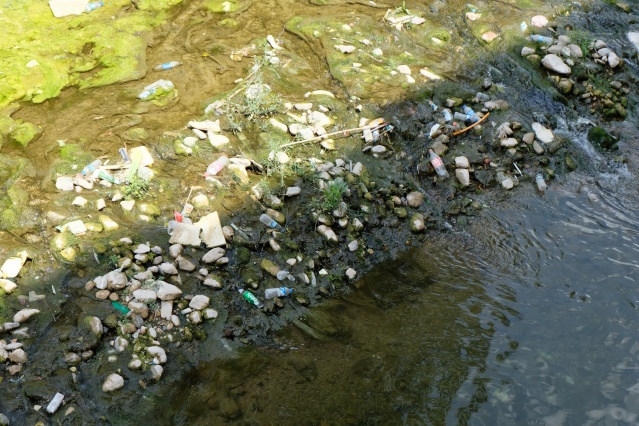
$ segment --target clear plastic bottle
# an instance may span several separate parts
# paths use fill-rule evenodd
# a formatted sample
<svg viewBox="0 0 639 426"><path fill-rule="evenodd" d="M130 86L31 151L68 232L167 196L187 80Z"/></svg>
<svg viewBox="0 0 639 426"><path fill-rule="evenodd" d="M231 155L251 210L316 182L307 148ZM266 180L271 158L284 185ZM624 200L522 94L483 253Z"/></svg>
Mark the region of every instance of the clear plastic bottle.
<svg viewBox="0 0 639 426"><path fill-rule="evenodd" d="M282 226L277 223L276 221L266 214L265 213L260 216L260 222L261 222L268 227L274 229L284 230Z"/></svg>
<svg viewBox="0 0 639 426"><path fill-rule="evenodd" d="M96 170L102 165L102 161L100 160L95 160L89 164L82 169L81 174L84 175L90 174L94 172Z"/></svg>
<svg viewBox="0 0 639 426"><path fill-rule="evenodd" d="M227 156L223 155L213 162L208 166L204 175L205 177L217 175L229 162L229 158Z"/></svg>
<svg viewBox="0 0 639 426"><path fill-rule="evenodd" d="M97 177L113 184L119 185L121 182L113 176L110 174L102 170L98 170Z"/></svg>
<svg viewBox="0 0 639 426"><path fill-rule="evenodd" d="M450 110L450 109L445 108L447 109L443 109L443 113L445 121L448 123L452 121L453 117L453 116Z"/></svg>
<svg viewBox="0 0 639 426"><path fill-rule="evenodd" d="M466 115L465 120L466 123L474 123L478 121L479 121L479 117L472 108L469 107L465 105L461 107L463 111Z"/></svg>
<svg viewBox="0 0 639 426"><path fill-rule="evenodd" d="M539 35L531 35L530 38L532 41L547 44L552 44L554 40L552 37L550 37Z"/></svg>
<svg viewBox="0 0 639 426"><path fill-rule="evenodd" d="M156 92L160 88L165 90L169 90L174 88L173 82L166 80L159 80L149 85L144 87L144 90L138 95L138 99L142 100L146 99Z"/></svg>
<svg viewBox="0 0 639 426"><path fill-rule="evenodd" d="M542 174L540 173L539 172L536 176L535 181L537 185L538 190L541 192L545 192L547 187L544 179Z"/></svg>
<svg viewBox="0 0 639 426"><path fill-rule="evenodd" d="M124 162L127 163L127 164L131 162L131 159L126 149L126 148L123 147L119 149L119 153L121 156Z"/></svg>
<svg viewBox="0 0 639 426"><path fill-rule="evenodd" d="M101 1L97 1L93 2L90 2L86 5L84 10L88 13L94 10L103 6L104 6L104 3Z"/></svg>
<svg viewBox="0 0 639 426"><path fill-rule="evenodd" d="M154 70L158 71L171 69L176 67L182 65L182 63L177 61L172 61L170 62L164 63L153 67L153 71Z"/></svg>
<svg viewBox="0 0 639 426"><path fill-rule="evenodd" d="M432 100L429 100L428 103L433 111L437 111L438 107Z"/></svg>
<svg viewBox="0 0 639 426"><path fill-rule="evenodd" d="M265 295L265 299L270 299L278 297L285 297L291 294L295 290L292 288L284 287L280 287L278 288L271 288L265 289L264 293Z"/></svg>
<svg viewBox="0 0 639 426"><path fill-rule="evenodd" d="M435 153L432 149L428 149L429 159L437 174L441 177L445 178L450 177L442 161L440 156Z"/></svg>
<svg viewBox="0 0 639 426"><path fill-rule="evenodd" d="M260 309L264 306L262 302L260 302L258 298L251 292L242 288L241 288L237 290L242 296L247 301L255 306Z"/></svg>

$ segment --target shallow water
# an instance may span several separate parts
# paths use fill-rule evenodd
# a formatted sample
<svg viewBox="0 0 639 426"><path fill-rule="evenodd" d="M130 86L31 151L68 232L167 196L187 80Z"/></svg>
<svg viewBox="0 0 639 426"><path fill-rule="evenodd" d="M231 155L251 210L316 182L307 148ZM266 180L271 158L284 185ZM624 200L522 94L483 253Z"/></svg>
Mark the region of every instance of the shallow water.
<svg viewBox="0 0 639 426"><path fill-rule="evenodd" d="M495 210L470 234L455 230L369 273L352 293L321 308L330 323L316 327L333 333L324 343L310 339L292 327L280 337L281 349L249 349L236 360L202 364L161 398L158 407L170 403L168 424L207 424L234 419L236 424L547 424L636 424L639 412L639 370L636 311L639 301L636 285L639 275L639 215L631 206L636 205L636 191L626 195L621 183L613 191L603 189L591 178L584 178L568 190L552 185L544 197L530 190L519 199L525 206Z"/></svg>

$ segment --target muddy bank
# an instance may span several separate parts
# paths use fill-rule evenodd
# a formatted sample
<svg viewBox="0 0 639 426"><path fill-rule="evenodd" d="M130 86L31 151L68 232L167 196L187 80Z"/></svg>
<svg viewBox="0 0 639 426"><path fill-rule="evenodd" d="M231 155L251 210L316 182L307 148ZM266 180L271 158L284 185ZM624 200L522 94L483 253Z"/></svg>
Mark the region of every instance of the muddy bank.
<svg viewBox="0 0 639 426"><path fill-rule="evenodd" d="M532 44L518 23L540 13L541 9L522 10L499 39L488 44L481 39L489 31L463 13L456 14L455 24L467 26L459 40L441 33L423 33L428 26L414 18L438 20L433 9L376 11L373 17L336 14L332 19L291 18L286 25L288 32L278 38L262 36L233 53L244 66L240 81L199 108L177 114L183 121L177 130L150 123L181 108L179 80L173 88L137 102L129 91L130 110L100 129L101 145L76 139L49 147L50 168L37 168L15 150L6 152L8 198L14 204L3 209L4 228L11 233L11 256L22 259L17 288L3 298L3 332L23 347L10 346L3 368L6 395L1 411L15 413L15 419L48 419L43 409L58 391L68 395L57 417L88 422L122 424L142 395L151 396L201 360L234 355L234 349L246 344L282 346L273 342L271 333L290 322L318 340L341 334L340 328L307 320L307 308L348 289L366 271L436 232L461 226L516 193L518 185L529 185L539 172L549 183L573 169L591 166L564 134L562 117L586 116L596 124L604 124L602 118L620 120L633 105L628 89L634 78L623 63L612 67L597 34L588 35L577 59L569 47L580 38L560 20L533 30L553 38L552 45ZM165 226L181 211L188 196L193 223L217 211L224 242L217 246L192 240L171 242ZM118 157L123 140L129 148L145 145L153 161L129 176L132 167ZM557 48L558 56L594 71L581 74L551 71L539 62ZM477 58L471 53L442 64L444 50L450 59L455 45L484 49L487 58L472 70L450 67ZM125 185L76 174L97 156L120 168L104 169ZM447 122L443 109L462 114L462 104L472 108L482 122L465 133L454 135L476 119L466 112L456 125ZM618 140L602 128L596 141L611 164L623 160L609 154ZM424 152L427 145L441 155L450 177L439 179ZM290 296L264 301L264 288L284 286L295 289ZM64 280L43 273L58 262L68 262L70 272ZM218 174L202 177L208 164L224 155L230 160ZM238 289L251 290L266 307L258 309L239 296ZM610 41L611 51L628 62L636 58L636 52L625 52ZM411 39L418 37L434 44L405 53ZM265 213L279 224L270 230L258 218ZM632 20L623 10L610 9L621 23ZM38 309L23 313L19 322L14 316L20 309ZM25 119L33 113L25 109L16 113ZM503 21L508 9L491 18ZM29 144L26 157L38 151ZM326 61L326 71L315 66Z"/></svg>

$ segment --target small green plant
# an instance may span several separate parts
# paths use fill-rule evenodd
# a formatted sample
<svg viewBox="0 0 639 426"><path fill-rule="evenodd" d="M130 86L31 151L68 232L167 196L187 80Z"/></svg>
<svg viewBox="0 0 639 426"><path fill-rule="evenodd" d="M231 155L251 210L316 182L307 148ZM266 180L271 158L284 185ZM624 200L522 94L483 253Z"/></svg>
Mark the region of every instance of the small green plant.
<svg viewBox="0 0 639 426"><path fill-rule="evenodd" d="M331 211L337 209L341 201L344 194L348 188L347 184L342 181L334 181L329 183L320 198L318 208L324 211Z"/></svg>
<svg viewBox="0 0 639 426"><path fill-rule="evenodd" d="M113 268L117 268L119 267L118 263L119 259L119 256L115 254L113 254L108 257L108 259L109 265Z"/></svg>
<svg viewBox="0 0 639 426"><path fill-rule="evenodd" d="M132 199L137 199L141 198L147 194L148 188L148 182L138 176L134 176L132 180L123 188L122 193L125 199L129 200Z"/></svg>

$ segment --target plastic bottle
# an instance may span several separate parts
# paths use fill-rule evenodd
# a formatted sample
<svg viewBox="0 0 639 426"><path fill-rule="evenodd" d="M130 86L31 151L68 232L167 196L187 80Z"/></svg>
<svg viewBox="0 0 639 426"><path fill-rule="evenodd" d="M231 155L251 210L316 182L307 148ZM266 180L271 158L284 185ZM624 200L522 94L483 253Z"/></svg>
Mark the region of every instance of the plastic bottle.
<svg viewBox="0 0 639 426"><path fill-rule="evenodd" d="M461 107L463 111L466 115L465 120L465 122L470 123L474 123L478 121L479 121L479 117L474 111L474 110L469 107L465 105Z"/></svg>
<svg viewBox="0 0 639 426"><path fill-rule="evenodd" d="M97 1L93 2L90 2L86 5L84 10L88 13L94 10L103 6L104 6L104 3L101 1Z"/></svg>
<svg viewBox="0 0 639 426"><path fill-rule="evenodd" d="M242 296L244 299L258 308L262 308L264 306L254 294L249 291L242 288L241 288L237 290Z"/></svg>
<svg viewBox="0 0 639 426"><path fill-rule="evenodd" d="M554 38L538 35L531 35L530 38L532 41L547 44L552 44L554 40L552 39Z"/></svg>
<svg viewBox="0 0 639 426"><path fill-rule="evenodd" d="M62 403L64 399L64 395L58 392L57 392L54 397L50 402L47 407L46 410L49 414L54 414L58 409Z"/></svg>
<svg viewBox="0 0 639 426"><path fill-rule="evenodd" d="M129 308L126 307L116 301L112 301L111 303L114 308L124 314L128 314L130 312Z"/></svg>
<svg viewBox="0 0 639 426"><path fill-rule="evenodd" d="M542 174L540 173L536 175L535 181L540 192L545 192L547 186Z"/></svg>
<svg viewBox="0 0 639 426"><path fill-rule="evenodd" d="M433 101L429 100L428 103L432 109L433 111L437 111L438 107Z"/></svg>
<svg viewBox="0 0 639 426"><path fill-rule="evenodd" d="M447 123L451 122L453 118L453 116L450 110L448 109L444 109L443 112L444 118Z"/></svg>
<svg viewBox="0 0 639 426"><path fill-rule="evenodd" d="M84 175L90 174L94 172L96 170L102 165L102 161L100 160L95 160L89 164L82 169L81 174Z"/></svg>
<svg viewBox="0 0 639 426"><path fill-rule="evenodd" d="M142 100L146 99L156 92L160 88L167 90L173 89L174 87L173 82L166 80L159 80L145 87L143 91L138 95L138 99Z"/></svg>
<svg viewBox="0 0 639 426"><path fill-rule="evenodd" d="M182 63L177 61L172 61L170 62L164 63L153 67L154 70L158 71L170 69L182 65Z"/></svg>
<svg viewBox="0 0 639 426"><path fill-rule="evenodd" d="M125 163L130 163L131 161L131 159L125 147L119 149L119 153Z"/></svg>
<svg viewBox="0 0 639 426"><path fill-rule="evenodd" d="M520 25L520 28L522 32L525 32L526 31L528 27L526 23L522 21Z"/></svg>
<svg viewBox="0 0 639 426"><path fill-rule="evenodd" d="M264 293L265 295L265 299L270 299L278 297L284 297L289 295L293 293L293 288L284 287L280 287L278 288L271 288L265 289Z"/></svg>
<svg viewBox="0 0 639 426"><path fill-rule="evenodd" d="M466 115L462 113L458 112L455 112L453 117L454 117L455 120L461 121L465 121L466 119Z"/></svg>
<svg viewBox="0 0 639 426"><path fill-rule="evenodd" d="M268 227L274 229L284 230L282 226L277 223L276 221L266 214L264 213L259 218L262 223Z"/></svg>
<svg viewBox="0 0 639 426"><path fill-rule="evenodd" d="M208 166L204 175L205 177L217 175L229 162L229 158L228 157L223 155L216 160Z"/></svg>
<svg viewBox="0 0 639 426"><path fill-rule="evenodd" d="M445 178L450 177L442 161L440 156L435 153L431 148L428 151L430 161L435 170L439 176Z"/></svg>
<svg viewBox="0 0 639 426"><path fill-rule="evenodd" d="M119 185L121 182L113 176L110 174L102 170L98 170L97 177L113 184Z"/></svg>

